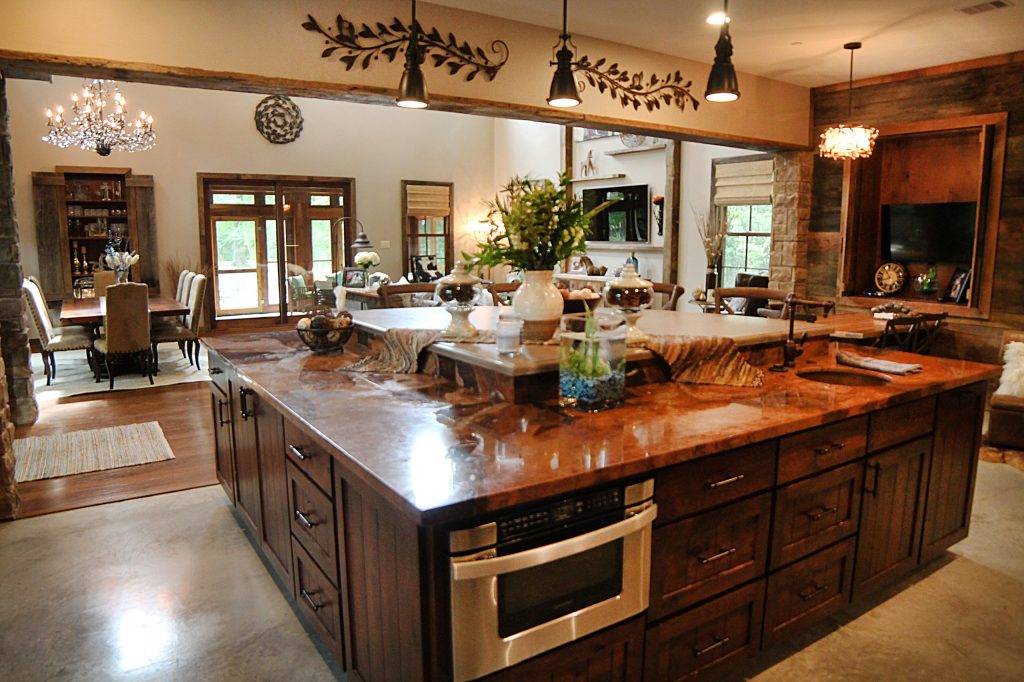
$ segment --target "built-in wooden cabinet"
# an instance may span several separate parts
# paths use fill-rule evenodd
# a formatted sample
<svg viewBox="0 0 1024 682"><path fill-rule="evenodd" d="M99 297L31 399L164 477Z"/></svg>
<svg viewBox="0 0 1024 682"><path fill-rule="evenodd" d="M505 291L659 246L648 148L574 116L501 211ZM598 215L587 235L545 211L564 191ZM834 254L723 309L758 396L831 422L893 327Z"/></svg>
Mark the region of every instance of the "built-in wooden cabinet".
<svg viewBox="0 0 1024 682"><path fill-rule="evenodd" d="M54 172L33 172L34 211L39 257L39 276L45 292L51 298L72 297L77 281L91 276L110 239L119 239L119 250L138 251L141 260L132 268L131 280L145 282L153 288L159 287L159 264L157 249L152 175L133 175L130 168L74 167L57 167Z"/></svg>
<svg viewBox="0 0 1024 682"><path fill-rule="evenodd" d="M211 363L207 369L210 376L211 405L213 414L215 449L215 467L217 478L232 503L236 501L234 454L232 431L232 410L228 384L227 366L219 355L210 354Z"/></svg>
<svg viewBox="0 0 1024 682"><path fill-rule="evenodd" d="M228 383L233 391L231 395L232 409L231 418L235 460L235 470L236 508L254 538L258 540L262 537L262 516L257 431L254 407L255 391L250 387L236 378Z"/></svg>
<svg viewBox="0 0 1024 682"><path fill-rule="evenodd" d="M261 508L261 544L270 563L283 581L290 582L292 566L290 528L288 518L288 476L284 454L284 430L283 417L258 396L252 396L253 409L256 424Z"/></svg>

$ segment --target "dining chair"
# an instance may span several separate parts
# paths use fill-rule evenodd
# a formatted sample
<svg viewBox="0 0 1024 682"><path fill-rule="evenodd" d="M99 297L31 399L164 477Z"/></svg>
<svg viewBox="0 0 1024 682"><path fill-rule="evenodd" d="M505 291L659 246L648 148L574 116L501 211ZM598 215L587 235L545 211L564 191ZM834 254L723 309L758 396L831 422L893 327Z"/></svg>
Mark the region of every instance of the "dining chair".
<svg viewBox="0 0 1024 682"><path fill-rule="evenodd" d="M679 299L685 292L685 288L678 284L670 283L652 282L654 293L664 295L661 309L666 310L675 310Z"/></svg>
<svg viewBox="0 0 1024 682"><path fill-rule="evenodd" d="M104 296L107 288L112 285L116 284L116 273L112 270L98 270L93 273L94 290L96 297Z"/></svg>
<svg viewBox="0 0 1024 682"><path fill-rule="evenodd" d="M184 323L175 321L164 324L154 323L151 328L151 347L155 365L158 370L158 343L175 342L186 349L189 362L197 368L201 370L200 355L201 346L200 335L200 325L202 318L207 280L205 276L200 274L193 279L188 303L189 311L184 317Z"/></svg>
<svg viewBox="0 0 1024 682"><path fill-rule="evenodd" d="M512 296L518 289L522 283L517 281L508 283L492 282L485 285L485 287L490 293L492 297L494 305L503 306L510 305Z"/></svg>
<svg viewBox="0 0 1024 682"><path fill-rule="evenodd" d="M55 352L59 351L86 350L87 359L91 369L93 365L93 339L91 330L86 327L74 325L62 326L53 326L44 294L34 278L29 277L23 281L22 292L24 303L33 320L42 350L41 354L48 387L56 376Z"/></svg>
<svg viewBox="0 0 1024 682"><path fill-rule="evenodd" d="M106 291L106 311L103 321L105 335L94 341L94 348L101 357L109 377L110 389L114 389L114 376L111 365L111 357L130 356L141 365L143 372L153 385L153 367L150 337L148 298L148 286L144 283L129 283L111 285ZM101 380L99 357L94 363L95 380L98 384Z"/></svg>
<svg viewBox="0 0 1024 682"><path fill-rule="evenodd" d="M436 288L436 283L416 283L412 284L400 284L382 285L377 289L383 308L392 308L411 307L412 294L419 294L428 293L433 294Z"/></svg>
<svg viewBox="0 0 1024 682"><path fill-rule="evenodd" d="M930 353L934 340L947 317L947 313L926 314L919 313L894 318L886 321L886 325L882 335L879 339L878 346L882 348L894 347L902 351L925 355Z"/></svg>
<svg viewBox="0 0 1024 682"><path fill-rule="evenodd" d="M714 289L715 313L723 314L757 316L757 309L750 310L752 303L756 301L777 301L785 305L786 298L791 292L783 290L759 287L732 287ZM737 301L732 299L742 299Z"/></svg>
<svg viewBox="0 0 1024 682"><path fill-rule="evenodd" d="M188 269L183 269L179 274L176 287L175 300L180 303L184 303L183 297L184 293L184 286L186 277L191 271Z"/></svg>

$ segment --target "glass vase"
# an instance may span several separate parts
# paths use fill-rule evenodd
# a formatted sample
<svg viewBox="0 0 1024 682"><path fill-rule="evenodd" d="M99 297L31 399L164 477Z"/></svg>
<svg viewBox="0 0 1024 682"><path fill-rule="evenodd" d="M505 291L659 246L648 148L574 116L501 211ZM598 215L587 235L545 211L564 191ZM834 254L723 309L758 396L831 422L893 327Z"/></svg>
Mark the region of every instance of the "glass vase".
<svg viewBox="0 0 1024 682"><path fill-rule="evenodd" d="M126 270L116 270L115 272L116 284L128 283L129 279L129 270L125 269Z"/></svg>
<svg viewBox="0 0 1024 682"><path fill-rule="evenodd" d="M559 380L560 405L590 412L594 412L619 405L623 402L625 385L626 321L619 311L599 309L593 312L569 314L561 317Z"/></svg>

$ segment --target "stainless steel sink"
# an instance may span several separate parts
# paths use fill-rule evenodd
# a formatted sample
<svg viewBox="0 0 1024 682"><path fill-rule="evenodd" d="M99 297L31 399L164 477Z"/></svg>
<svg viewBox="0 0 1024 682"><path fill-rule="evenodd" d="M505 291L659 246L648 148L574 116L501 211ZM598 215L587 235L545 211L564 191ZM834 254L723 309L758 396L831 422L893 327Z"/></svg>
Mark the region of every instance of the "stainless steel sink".
<svg viewBox="0 0 1024 682"><path fill-rule="evenodd" d="M875 374L852 370L835 368L831 369L808 370L796 373L801 378L822 383L849 386L882 386L890 382L889 378Z"/></svg>

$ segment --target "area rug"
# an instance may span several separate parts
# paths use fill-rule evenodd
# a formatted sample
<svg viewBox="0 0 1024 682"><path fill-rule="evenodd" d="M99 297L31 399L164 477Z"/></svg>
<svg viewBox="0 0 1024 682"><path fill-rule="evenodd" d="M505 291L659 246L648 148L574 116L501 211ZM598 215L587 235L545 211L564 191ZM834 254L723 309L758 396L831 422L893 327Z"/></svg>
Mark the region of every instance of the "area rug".
<svg viewBox="0 0 1024 682"><path fill-rule="evenodd" d="M14 444L16 482L23 482L137 465L173 459L174 455L157 421L17 439Z"/></svg>
<svg viewBox="0 0 1024 682"><path fill-rule="evenodd" d="M33 382L37 399L43 402L71 396L109 391L109 380L96 383L87 362L85 350L56 353L57 376L48 387L40 355L32 354ZM201 371L189 364L175 344L161 344L159 348L159 373L154 376L154 385L158 386L208 380L206 347L201 352ZM150 388L147 376L126 372L115 375L114 390Z"/></svg>

